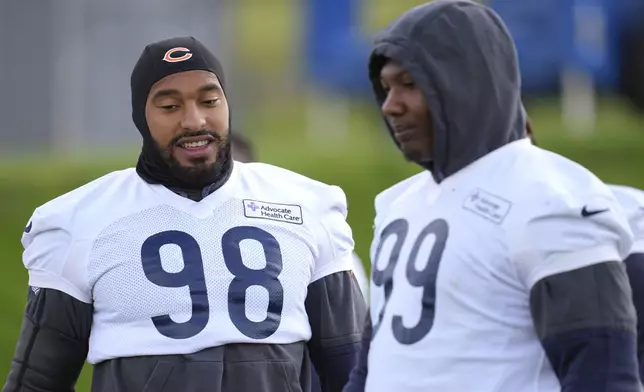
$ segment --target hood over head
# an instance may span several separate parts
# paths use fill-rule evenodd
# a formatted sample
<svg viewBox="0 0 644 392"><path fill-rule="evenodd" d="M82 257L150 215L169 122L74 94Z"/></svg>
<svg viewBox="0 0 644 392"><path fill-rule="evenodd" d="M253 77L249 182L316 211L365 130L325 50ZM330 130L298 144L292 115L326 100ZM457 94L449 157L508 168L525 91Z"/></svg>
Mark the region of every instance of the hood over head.
<svg viewBox="0 0 644 392"><path fill-rule="evenodd" d="M150 132L145 115L145 109L148 96L155 83L168 76L177 73L198 70L208 71L216 75L225 91L225 83L223 69L221 63L209 49L194 37L175 37L150 44L145 47L133 70L130 81L131 87L132 119L142 136L143 144L136 168L139 175L149 183L164 185L168 187L185 191L192 190L196 187L201 191L201 187L207 184L196 186L174 175L160 153ZM224 160L219 177L210 179L212 184L220 184L227 179L232 169L232 160L230 156L230 145L220 158ZM217 188L210 185L206 188L212 189Z"/></svg>
<svg viewBox="0 0 644 392"><path fill-rule="evenodd" d="M369 76L378 103L381 107L387 96L380 83L380 71L388 60L394 60L409 73L424 94L432 117L434 146L432 161L424 166L431 171L438 183L485 155L513 141L524 138L526 117L521 100L521 83L516 48L507 28L496 13L486 6L465 0L438 0L415 7L405 13L377 35L369 62Z"/></svg>

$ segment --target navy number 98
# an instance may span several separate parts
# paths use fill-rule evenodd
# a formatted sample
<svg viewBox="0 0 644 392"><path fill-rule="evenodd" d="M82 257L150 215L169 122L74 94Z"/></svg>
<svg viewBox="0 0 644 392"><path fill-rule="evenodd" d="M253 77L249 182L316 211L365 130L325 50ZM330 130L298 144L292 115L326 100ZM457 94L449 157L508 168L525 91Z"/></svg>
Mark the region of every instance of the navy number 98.
<svg viewBox="0 0 644 392"><path fill-rule="evenodd" d="M253 339L263 339L275 333L280 324L283 305L283 288L278 278L282 270L282 256L280 247L275 237L260 228L249 226L240 226L228 230L222 237L222 251L226 267L235 276L228 289L228 310L230 319L240 332ZM185 339L195 336L205 328L209 319L209 301L201 249L193 236L181 231L164 231L148 238L142 245L141 257L144 274L154 284L164 287L189 287L192 306L192 316L187 322L176 323L167 315L152 317L153 324L162 335L175 339ZM246 318L246 290L253 285L262 287L268 291L269 302L265 320L257 322ZM262 269L252 269L244 266L239 245L242 240L256 240L262 245L267 265ZM185 267L180 272L172 273L163 270L160 253L161 247L170 244L177 245L181 250Z"/></svg>

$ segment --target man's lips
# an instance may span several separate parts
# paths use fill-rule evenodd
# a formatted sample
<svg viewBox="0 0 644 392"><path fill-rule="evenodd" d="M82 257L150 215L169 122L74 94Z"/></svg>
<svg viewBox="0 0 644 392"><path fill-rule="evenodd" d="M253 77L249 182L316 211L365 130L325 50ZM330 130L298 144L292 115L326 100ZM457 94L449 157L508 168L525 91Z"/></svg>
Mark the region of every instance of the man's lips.
<svg viewBox="0 0 644 392"><path fill-rule="evenodd" d="M402 142L410 140L413 136L416 129L415 127L409 126L400 126L398 127L394 127L394 129L393 133L395 137L397 140Z"/></svg>
<svg viewBox="0 0 644 392"><path fill-rule="evenodd" d="M215 140L212 136L208 135L199 135L201 136L184 137L178 140L174 145L183 148L192 148L205 147L211 143Z"/></svg>

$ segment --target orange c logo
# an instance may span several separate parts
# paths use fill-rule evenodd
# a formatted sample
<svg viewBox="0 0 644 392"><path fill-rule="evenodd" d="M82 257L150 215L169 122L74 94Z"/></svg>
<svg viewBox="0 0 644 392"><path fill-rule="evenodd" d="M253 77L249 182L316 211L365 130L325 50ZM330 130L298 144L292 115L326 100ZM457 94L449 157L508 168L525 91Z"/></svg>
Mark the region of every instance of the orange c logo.
<svg viewBox="0 0 644 392"><path fill-rule="evenodd" d="M191 58L192 54L188 48L182 47L177 47L171 49L166 52L162 60L171 63L179 62L187 60ZM186 52L185 54L179 57L175 57L171 56L176 52Z"/></svg>

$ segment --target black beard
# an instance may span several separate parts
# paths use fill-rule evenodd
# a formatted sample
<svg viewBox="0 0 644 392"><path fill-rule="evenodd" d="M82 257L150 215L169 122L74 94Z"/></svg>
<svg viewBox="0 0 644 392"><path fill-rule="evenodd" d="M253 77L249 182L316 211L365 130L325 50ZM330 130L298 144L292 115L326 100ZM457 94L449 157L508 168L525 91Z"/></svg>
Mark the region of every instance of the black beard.
<svg viewBox="0 0 644 392"><path fill-rule="evenodd" d="M169 143L169 147L163 148L157 145L161 156L168 167L172 176L179 179L186 184L197 189L200 189L213 183L220 179L229 166L231 155L231 142L229 137L223 137L211 131L202 130L197 132L187 132L177 136ZM183 166L179 163L171 152L172 148L180 139L186 137L201 136L208 135L215 139L211 142L217 144L217 155L215 161L210 164L203 162L196 162L197 164L193 166Z"/></svg>

